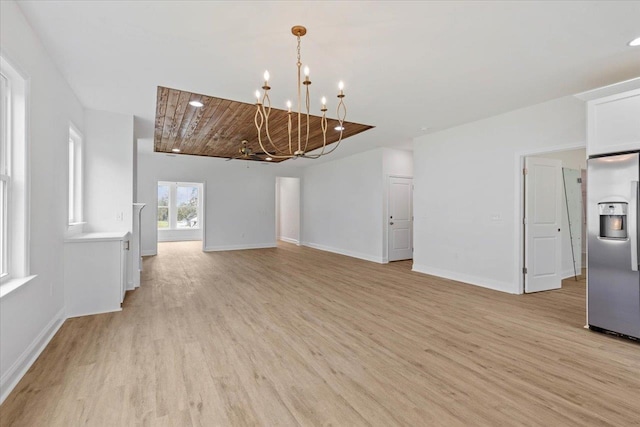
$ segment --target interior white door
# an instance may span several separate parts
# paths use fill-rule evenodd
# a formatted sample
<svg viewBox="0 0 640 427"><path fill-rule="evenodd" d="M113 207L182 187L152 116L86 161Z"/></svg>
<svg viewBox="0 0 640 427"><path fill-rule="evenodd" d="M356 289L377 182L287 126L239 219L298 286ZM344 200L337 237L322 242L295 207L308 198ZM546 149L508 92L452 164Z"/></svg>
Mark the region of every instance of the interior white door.
<svg viewBox="0 0 640 427"><path fill-rule="evenodd" d="M412 178L389 177L389 199L388 213L389 217L388 236L388 257L389 261L405 260L413 258L413 223L412 200Z"/></svg>
<svg viewBox="0 0 640 427"><path fill-rule="evenodd" d="M561 266L562 262L561 243L562 183L562 165L561 160L526 157L525 162L526 173L525 178L525 265L526 273L524 274L525 292L535 292L561 288Z"/></svg>

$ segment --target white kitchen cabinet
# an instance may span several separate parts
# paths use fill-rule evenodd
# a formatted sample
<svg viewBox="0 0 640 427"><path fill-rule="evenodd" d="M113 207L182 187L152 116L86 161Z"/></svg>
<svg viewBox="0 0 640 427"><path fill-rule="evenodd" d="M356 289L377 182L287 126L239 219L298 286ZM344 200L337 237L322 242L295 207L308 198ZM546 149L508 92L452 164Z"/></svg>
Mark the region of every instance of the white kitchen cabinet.
<svg viewBox="0 0 640 427"><path fill-rule="evenodd" d="M101 233L82 233L65 239L64 250L65 307L66 317L73 317L103 313L107 312L120 311L126 289L128 252L130 237L130 232L103 232Z"/></svg>
<svg viewBox="0 0 640 427"><path fill-rule="evenodd" d="M615 153L640 149L640 89L636 89L587 101L587 155L593 155Z"/></svg>

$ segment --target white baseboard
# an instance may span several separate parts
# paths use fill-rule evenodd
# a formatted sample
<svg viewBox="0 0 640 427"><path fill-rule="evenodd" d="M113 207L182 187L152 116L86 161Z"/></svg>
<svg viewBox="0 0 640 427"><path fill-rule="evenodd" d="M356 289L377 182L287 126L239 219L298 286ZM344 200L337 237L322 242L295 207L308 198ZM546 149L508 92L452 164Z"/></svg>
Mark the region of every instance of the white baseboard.
<svg viewBox="0 0 640 427"><path fill-rule="evenodd" d="M418 265L414 263L412 269L412 271L457 281L493 290L514 294L519 294L513 283L503 282L473 276L450 271L437 269L422 265Z"/></svg>
<svg viewBox="0 0 640 427"><path fill-rule="evenodd" d="M65 321L64 312L64 307L52 319L5 373L0 380L0 405L15 387L42 352Z"/></svg>
<svg viewBox="0 0 640 427"><path fill-rule="evenodd" d="M157 251L155 250L142 250L141 252L141 256L155 256L157 255Z"/></svg>
<svg viewBox="0 0 640 427"><path fill-rule="evenodd" d="M353 251L336 248L318 244L306 242L303 242L302 245L305 246L320 250L334 253L351 257L361 259L372 262L383 264L384 262L383 257L379 257L367 254L365 254Z"/></svg>
<svg viewBox="0 0 640 427"><path fill-rule="evenodd" d="M103 314L118 312L122 311L122 310L121 306L117 308L104 310L96 311L84 312L69 314L67 314L67 319L79 317L89 316Z"/></svg>
<svg viewBox="0 0 640 427"><path fill-rule="evenodd" d="M255 244L235 245L213 246L207 246L203 249L206 252L225 251L238 250L258 249L271 248L275 248L276 246L275 242L270 243Z"/></svg>
<svg viewBox="0 0 640 427"><path fill-rule="evenodd" d="M158 242L171 242L192 241L201 241L203 237L199 236L190 236L192 237L187 236L183 237L184 236L158 236Z"/></svg>
<svg viewBox="0 0 640 427"><path fill-rule="evenodd" d="M298 245L300 244L299 240L286 237L282 236L280 236L279 239L280 240L290 243Z"/></svg>

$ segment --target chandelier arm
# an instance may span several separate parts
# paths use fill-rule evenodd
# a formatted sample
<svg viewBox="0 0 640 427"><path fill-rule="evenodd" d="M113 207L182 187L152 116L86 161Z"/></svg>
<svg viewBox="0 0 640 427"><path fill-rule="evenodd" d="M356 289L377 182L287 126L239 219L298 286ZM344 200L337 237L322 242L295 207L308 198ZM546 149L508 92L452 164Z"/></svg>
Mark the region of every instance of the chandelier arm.
<svg viewBox="0 0 640 427"><path fill-rule="evenodd" d="M256 114L254 118L255 125L258 130L258 141L260 146L264 153L273 158L289 159L295 157L291 155L278 155L274 153L270 153L264 146L262 142L261 133L262 127L264 123L264 119L263 114L260 108L260 103L257 106Z"/></svg>
<svg viewBox="0 0 640 427"><path fill-rule="evenodd" d="M269 155L269 156L273 157L263 145L261 135L262 127L264 123L264 118L263 114L261 110L261 104L258 103L257 106L256 113L254 117L254 122L258 132L257 133L258 141L262 151Z"/></svg>
<svg viewBox="0 0 640 427"><path fill-rule="evenodd" d="M341 97L339 103L337 107L337 114L339 123L340 131L339 139L338 140L333 148L327 152L322 155L330 154L337 149L341 142L343 138L343 134L344 128L343 124L346 117L346 106L343 101L343 97ZM342 110L342 114L340 114L341 112Z"/></svg>
<svg viewBox="0 0 640 427"><path fill-rule="evenodd" d="M331 149L330 150L325 152L325 147L323 146L322 152L315 155L307 155L303 156L306 158L315 159L321 158L319 157L330 154L337 149L340 144L342 140L342 136L341 134L339 140L335 142L335 146Z"/></svg>
<svg viewBox="0 0 640 427"><path fill-rule="evenodd" d="M321 126L323 137L323 146L320 154L321 156L324 151L326 146L326 136L328 125L327 123L326 112L323 111L323 113L321 121Z"/></svg>
<svg viewBox="0 0 640 427"><path fill-rule="evenodd" d="M346 106L343 101L344 97L341 97L337 107L337 116L340 123L341 128L346 117L347 109L346 111ZM341 111L342 109L342 113L341 115Z"/></svg>
<svg viewBox="0 0 640 427"><path fill-rule="evenodd" d="M305 85L306 89L306 133L305 146L303 152L306 153L309 141L310 127L310 102L309 89L309 85Z"/></svg>
<svg viewBox="0 0 640 427"><path fill-rule="evenodd" d="M304 158L316 159L324 155L330 154L337 149L341 142L343 138L343 124L346 117L346 107L343 101L343 97L341 97L339 103L337 107L337 114L339 123L340 131L339 139L335 143L334 147L332 147L329 151L325 152L326 140L326 135L324 140L324 144L321 152L315 155L305 155ZM326 124L324 130L326 133Z"/></svg>
<svg viewBox="0 0 640 427"><path fill-rule="evenodd" d="M269 126L269 118L271 111L271 105L270 98L268 95L268 89L265 89L262 106L263 110L265 126L265 134L269 142L277 154L278 149L273 142L270 135ZM264 108L266 104L267 109ZM263 151L267 151L264 148Z"/></svg>
<svg viewBox="0 0 640 427"><path fill-rule="evenodd" d="M325 113L323 111L323 115L321 121L321 127L323 135L323 143L321 152L317 154L313 155L306 155L304 156L305 158L316 159L324 155L325 155L326 141L326 132L328 127Z"/></svg>
<svg viewBox="0 0 640 427"><path fill-rule="evenodd" d="M292 137L291 133L292 129L292 114L289 110L288 117L288 127L287 125L288 132L289 152L289 154L293 155L292 144Z"/></svg>

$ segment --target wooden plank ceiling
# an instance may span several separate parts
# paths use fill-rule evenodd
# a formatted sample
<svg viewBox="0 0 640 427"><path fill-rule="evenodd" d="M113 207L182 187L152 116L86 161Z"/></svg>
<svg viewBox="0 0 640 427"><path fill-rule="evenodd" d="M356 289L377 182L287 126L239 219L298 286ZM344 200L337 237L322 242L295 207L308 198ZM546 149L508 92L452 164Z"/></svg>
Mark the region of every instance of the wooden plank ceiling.
<svg viewBox="0 0 640 427"><path fill-rule="evenodd" d="M248 141L247 146L254 153L263 153L258 141L254 119L256 111L256 105L158 86L154 138L154 152L173 153L172 149L179 149L181 154L263 161L266 155L261 154L254 156L241 156L239 151L243 140ZM272 108L270 119L271 134L273 143L281 151L289 150L289 142L287 134L287 126L288 114L286 110ZM323 141L319 116L310 116L310 134L307 152L322 147ZM349 137L372 128L373 126L348 122L344 122L343 140ZM327 145L337 141L340 133L334 129L338 124L337 120L328 118ZM293 141L297 141L297 115L293 121ZM270 151L271 146L264 135L263 130L262 144ZM192 101L200 101L204 107L194 107L188 103ZM303 138L306 132L305 122L303 117ZM274 158L273 162L287 160Z"/></svg>

